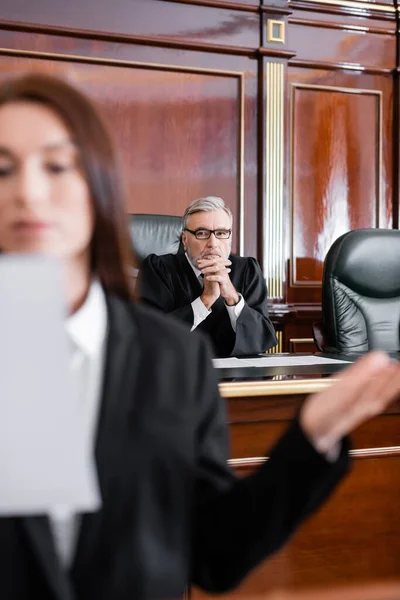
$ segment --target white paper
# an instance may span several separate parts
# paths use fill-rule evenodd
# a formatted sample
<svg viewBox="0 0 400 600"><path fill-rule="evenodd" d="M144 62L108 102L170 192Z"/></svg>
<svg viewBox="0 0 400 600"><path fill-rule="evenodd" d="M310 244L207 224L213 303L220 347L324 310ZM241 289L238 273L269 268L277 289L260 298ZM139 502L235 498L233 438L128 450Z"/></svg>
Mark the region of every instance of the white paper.
<svg viewBox="0 0 400 600"><path fill-rule="evenodd" d="M235 358L237 357L213 359L213 364L215 368L228 368L251 367L267 367L298 366L315 365L341 363L347 363L352 361L347 361L321 357L311 355L305 356L298 355L284 356L270 354L272 355L264 355L254 358Z"/></svg>
<svg viewBox="0 0 400 600"><path fill-rule="evenodd" d="M63 270L59 263L51 259L22 255L0 256L0 511L0 515L42 514L62 506L75 511L92 511L99 507L100 499L94 465L93 452L85 438L83 426L79 417L78 398L74 396L69 374L69 351L65 323L66 314Z"/></svg>

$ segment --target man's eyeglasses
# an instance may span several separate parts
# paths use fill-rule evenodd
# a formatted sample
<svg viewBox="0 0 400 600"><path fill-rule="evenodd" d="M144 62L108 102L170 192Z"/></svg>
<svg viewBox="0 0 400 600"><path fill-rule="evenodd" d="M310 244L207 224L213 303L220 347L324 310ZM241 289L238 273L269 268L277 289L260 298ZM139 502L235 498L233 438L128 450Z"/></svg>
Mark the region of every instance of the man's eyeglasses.
<svg viewBox="0 0 400 600"><path fill-rule="evenodd" d="M196 237L197 240L208 240L211 236L211 234L214 234L215 238L219 240L225 240L230 238L231 234L231 229L220 229L212 230L201 228L195 230L191 230L186 228L185 231L187 231Z"/></svg>

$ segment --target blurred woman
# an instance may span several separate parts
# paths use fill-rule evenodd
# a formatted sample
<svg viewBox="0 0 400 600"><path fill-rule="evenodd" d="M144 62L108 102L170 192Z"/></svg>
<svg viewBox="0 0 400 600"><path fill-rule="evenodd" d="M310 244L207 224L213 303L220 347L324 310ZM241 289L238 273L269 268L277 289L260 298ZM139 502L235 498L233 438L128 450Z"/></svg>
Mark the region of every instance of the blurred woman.
<svg viewBox="0 0 400 600"><path fill-rule="evenodd" d="M382 354L373 353L349 369L337 384L306 402L300 414L269 454L270 459L250 477L238 480L227 466L228 452L226 418L205 341L162 316L131 302L129 274L131 255L121 185L112 145L103 123L86 97L64 82L34 74L0 85L0 251L5 252L43 253L59 258L65 264L69 313L66 328L72 344L71 369L79 389L94 448L102 501L101 510L92 514L0 519L0 575L2 596L7 599L114 600L179 597L192 581L208 591L223 591L235 586L247 572L285 542L302 520L321 504L345 473L348 466L346 435L356 426L381 410L397 395L400 385L399 369Z"/></svg>

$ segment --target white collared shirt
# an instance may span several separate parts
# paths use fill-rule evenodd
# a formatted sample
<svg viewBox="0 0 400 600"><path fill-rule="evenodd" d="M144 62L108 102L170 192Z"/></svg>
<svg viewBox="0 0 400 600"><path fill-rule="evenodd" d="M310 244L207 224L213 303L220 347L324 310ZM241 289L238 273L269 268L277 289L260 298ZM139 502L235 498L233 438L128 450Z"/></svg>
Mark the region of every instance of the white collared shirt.
<svg viewBox="0 0 400 600"><path fill-rule="evenodd" d="M80 401L81 415L85 428L90 451L93 452L101 396L104 366L108 316L105 295L100 283L95 280L91 285L87 298L81 308L66 320L66 329L71 346L71 362L70 362L72 381ZM64 507L60 507L49 514L56 547L62 565L67 569L70 565L74 555L79 527L79 520L76 515Z"/></svg>
<svg viewBox="0 0 400 600"><path fill-rule="evenodd" d="M193 325L190 331L192 331L212 313L212 309L207 309L199 296L191 304L194 317ZM244 307L244 299L242 295L238 293L239 301L235 306L229 306L225 303L231 323L232 328L236 333L236 322ZM202 275L200 270L195 267L191 262L186 252L185 255L198 280L203 285L200 276Z"/></svg>

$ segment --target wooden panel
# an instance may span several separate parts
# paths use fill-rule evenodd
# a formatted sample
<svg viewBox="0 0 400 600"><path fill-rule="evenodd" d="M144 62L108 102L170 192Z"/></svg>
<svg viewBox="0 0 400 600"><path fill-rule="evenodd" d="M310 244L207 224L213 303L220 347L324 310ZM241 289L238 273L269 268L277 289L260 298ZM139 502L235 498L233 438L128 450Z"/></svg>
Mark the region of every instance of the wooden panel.
<svg viewBox="0 0 400 600"><path fill-rule="evenodd" d="M398 505L400 490L400 457L388 457L379 459L364 459L355 461L353 471L323 508L306 523L286 547L255 570L238 589L226 595L230 599L247 598L252 594L264 594L274 589L287 590L375 581L399 577L398 557L400 553L400 513ZM213 597L196 591L192 596L193 600Z"/></svg>
<svg viewBox="0 0 400 600"><path fill-rule="evenodd" d="M354 1L350 0L345 2L332 0L314 3L313 0L292 0L290 4L291 8L295 10L309 11L313 13L322 13L326 15L332 15L343 16L346 18L353 17L359 21L363 20L394 22L396 10L393 4L392 0L388 0L384 2Z"/></svg>
<svg viewBox="0 0 400 600"><path fill-rule="evenodd" d="M351 471L320 511L307 520L282 550L255 569L237 589L222 596L230 600L253 597L274 598L273 591L280 594L278 598L283 599L288 591L308 589L315 587L372 582L400 577L398 558L400 550L400 513L398 502L400 491L400 404L395 404L385 412L357 429L352 437L353 466ZM239 398L227 400L232 443L231 456L236 459L253 457L253 461L243 463L238 469L239 475L244 475L257 464L257 458L266 455L298 411L305 398L304 394ZM195 589L191 599L198 600L214 597ZM245 520L245 514L237 517Z"/></svg>
<svg viewBox="0 0 400 600"><path fill-rule="evenodd" d="M289 338L289 352L292 353L302 353L300 352L315 353L317 350L317 348L312 337L310 338L301 338L296 337L292 338Z"/></svg>
<svg viewBox="0 0 400 600"><path fill-rule="evenodd" d="M363 65L363 67L379 69L392 69L396 59L396 41L395 30L381 29L379 34L368 32L366 37L366 30L359 24L360 29L352 31L345 21L341 29L333 23L327 23L327 27L317 27L312 23L306 22L292 24L290 31L290 39L297 52L296 58L309 61L343 62ZM316 54L315 48L319 48Z"/></svg>
<svg viewBox="0 0 400 600"><path fill-rule="evenodd" d="M292 12L288 20L290 25L301 25L304 27L321 29L318 33L312 29L306 30L309 36L313 36L321 35L325 29L338 29L344 31L348 30L363 32L363 38L370 33L396 36L396 25L393 12L388 20L387 18L383 19L381 11L377 12L373 15L369 14L365 11L359 15L353 10L349 10L349 7L341 7L344 13L340 14L333 14L329 12L330 8L340 8L340 5L336 6L331 6L327 4L321 4L317 7L313 6L311 10L304 10L296 8L296 0L291 3ZM297 54L298 58L305 58L301 51L302 45L300 44ZM381 52L382 47L378 56L382 56ZM386 57L382 60L386 63ZM314 10L319 7L320 11ZM367 6L371 6L370 2Z"/></svg>
<svg viewBox="0 0 400 600"><path fill-rule="evenodd" d="M391 227L393 215L393 147L392 114L393 108L392 79L386 76L326 71L309 68L289 67L288 77L292 92L291 99L287 98L287 105L292 111L286 135L292 152L288 166L289 170L292 229L290 237L290 252L287 263L287 302L302 303L320 302L320 286L324 259L329 248L338 236L352 228L374 226L379 222L380 227Z"/></svg>
<svg viewBox="0 0 400 600"><path fill-rule="evenodd" d="M111 3L103 3L100 11L93 2L93 10L90 4L84 4L79 0L71 0L67 3L54 2L53 0L37 0L33 3L22 0L2 0L1 20L64 28L66 31L73 29L86 31L89 38L91 32L101 32L105 34L121 35L156 40L163 37L173 42L199 44L207 44L233 47L258 48L260 35L258 17L256 13L239 10L224 8L212 6L153 0L115 0Z"/></svg>
<svg viewBox="0 0 400 600"><path fill-rule="evenodd" d="M296 51L296 56L289 60L287 106L287 174L289 203L285 219L292 224L288 242L286 300L290 305L319 303L323 261L330 246L337 237L352 228L373 226L392 227L395 178L393 171L393 142L393 70L396 64L396 32L395 11L390 2L386 10L381 5L375 9L369 4L364 7L341 3L314 3L294 0L290 5L294 10L289 19L290 44ZM290 345L290 337L303 337L298 330L295 335L284 330L284 341Z"/></svg>
<svg viewBox="0 0 400 600"><path fill-rule="evenodd" d="M252 161L256 160L256 139L244 142L244 78L240 71L183 67L167 67L128 61L124 64L109 64L101 58L98 64L91 64L84 56L71 62L55 53L49 61L33 51L32 58L25 54L25 60L4 54L0 58L0 76L4 77L26 71L29 63L30 70L41 70L69 78L95 98L113 127L113 132L123 159L128 187L128 211L174 214L180 215L191 200L202 195L221 195L233 211L236 226L233 241L233 249L239 252L239 238L244 236L244 151ZM256 180L253 173L246 176L247 186L252 186L255 202ZM247 110L250 132L255 126L255 115L253 109ZM251 226L254 232L254 220Z"/></svg>
<svg viewBox="0 0 400 600"><path fill-rule="evenodd" d="M304 339L313 339L313 323L321 321L321 307L317 304L287 306L285 311L278 305L272 305L270 312L270 316L275 327L283 330L281 352L316 352L316 347L313 342L309 344L293 342L293 340Z"/></svg>
<svg viewBox="0 0 400 600"><path fill-rule="evenodd" d="M297 313L296 319L285 327L285 350L292 353L301 352L316 352L317 348L313 339L313 323L321 318L320 316L315 317L315 311L303 311L299 315L299 310Z"/></svg>
<svg viewBox="0 0 400 600"><path fill-rule="evenodd" d="M234 423L230 425L231 437L231 458L243 458L262 457L267 454L272 445L276 442L287 426L287 422L283 421L275 421L271 422L259 421L258 422ZM389 416L381 416L359 428L352 436L353 447L359 449L388 447L393 445L400 446L400 415L393 415Z"/></svg>
<svg viewBox="0 0 400 600"><path fill-rule="evenodd" d="M323 586L312 590L307 589L300 592L286 592L288 593L274 592L267 596L262 596L263 600L322 600L353 600L398 600L400 596L400 583L395 581L383 582L384 583L361 584L354 584L330 587ZM246 600L260 600L259 596L249 597Z"/></svg>
<svg viewBox="0 0 400 600"><path fill-rule="evenodd" d="M307 589L300 591L289 592L273 591L267 594L257 594L246 597L246 600L322 600L361 600L398 600L400 596L400 582L390 580L390 582L361 584L355 584L336 586L323 586L312 589Z"/></svg>
<svg viewBox="0 0 400 600"><path fill-rule="evenodd" d="M350 229L379 226L381 147L382 143L381 122L381 91L369 91L313 85L293 84L291 97L292 107L292 208L293 214L292 285L318 285L322 277L322 265L327 252L335 239Z"/></svg>

